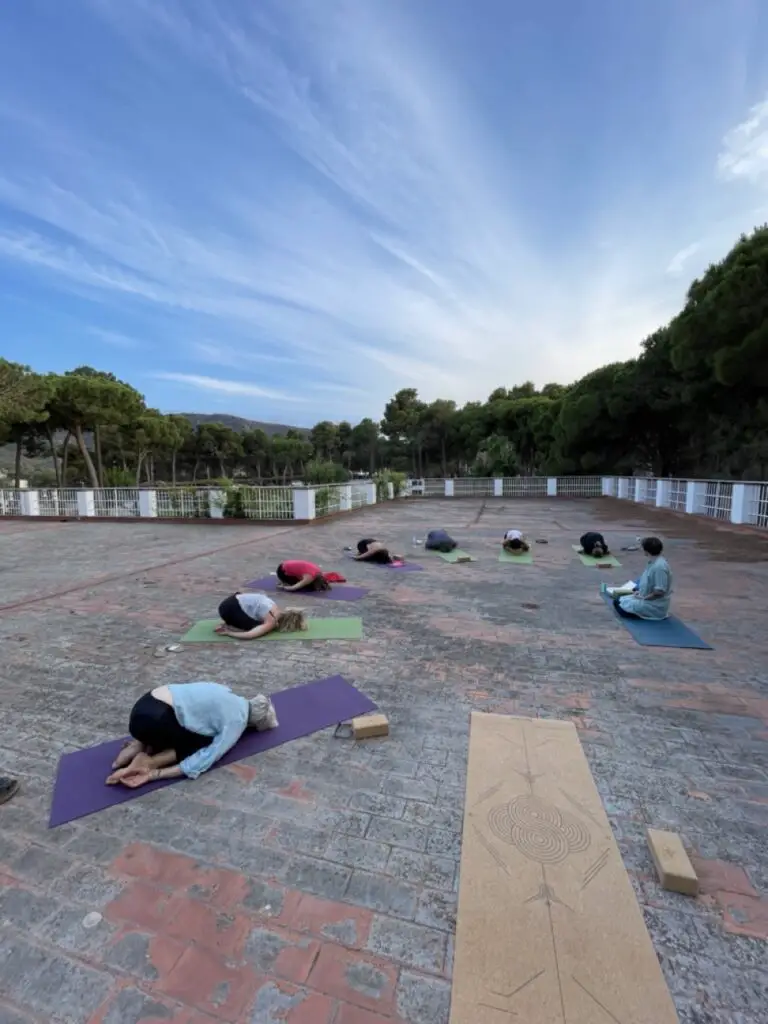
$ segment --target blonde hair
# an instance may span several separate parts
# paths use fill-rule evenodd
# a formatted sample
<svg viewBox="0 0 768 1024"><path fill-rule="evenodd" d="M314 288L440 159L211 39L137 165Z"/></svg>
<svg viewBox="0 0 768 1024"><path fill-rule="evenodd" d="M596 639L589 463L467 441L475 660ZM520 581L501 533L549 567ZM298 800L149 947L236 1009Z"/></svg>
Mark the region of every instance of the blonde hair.
<svg viewBox="0 0 768 1024"><path fill-rule="evenodd" d="M297 608L288 608L278 613L276 626L277 632L286 632L303 631L308 628L305 612L301 609Z"/></svg>

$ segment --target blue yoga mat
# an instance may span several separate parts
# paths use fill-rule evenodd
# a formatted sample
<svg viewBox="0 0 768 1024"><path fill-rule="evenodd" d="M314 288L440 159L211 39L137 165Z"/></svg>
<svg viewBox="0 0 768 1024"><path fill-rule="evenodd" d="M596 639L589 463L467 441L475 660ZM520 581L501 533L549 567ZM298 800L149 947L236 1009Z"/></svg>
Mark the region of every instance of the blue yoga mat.
<svg viewBox="0 0 768 1024"><path fill-rule="evenodd" d="M629 618L619 615L613 605L613 598L602 588L601 596L617 619L621 622L640 645L661 647L712 650L711 646L704 641L680 620L673 615L663 620L646 620L635 618Z"/></svg>

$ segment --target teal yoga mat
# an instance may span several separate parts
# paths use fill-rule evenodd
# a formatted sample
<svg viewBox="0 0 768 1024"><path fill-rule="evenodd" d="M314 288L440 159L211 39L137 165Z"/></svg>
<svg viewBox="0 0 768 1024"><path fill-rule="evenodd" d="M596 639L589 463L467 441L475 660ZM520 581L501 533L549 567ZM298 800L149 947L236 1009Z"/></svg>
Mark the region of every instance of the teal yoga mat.
<svg viewBox="0 0 768 1024"><path fill-rule="evenodd" d="M606 591L604 584L601 589L601 596L609 606L613 614L630 633L638 644L645 646L712 650L713 648L703 640L680 620L674 616L661 620L647 620L620 616L613 604L613 598Z"/></svg>

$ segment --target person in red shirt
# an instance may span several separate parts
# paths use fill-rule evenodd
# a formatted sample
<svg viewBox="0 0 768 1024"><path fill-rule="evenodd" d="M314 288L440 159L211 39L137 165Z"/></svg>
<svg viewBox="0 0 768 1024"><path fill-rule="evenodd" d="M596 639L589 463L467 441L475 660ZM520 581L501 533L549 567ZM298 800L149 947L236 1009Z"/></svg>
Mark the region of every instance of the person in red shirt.
<svg viewBox="0 0 768 1024"><path fill-rule="evenodd" d="M287 560L278 565L277 572L280 589L287 591L314 590L330 590L330 583L323 574L319 566L308 561L302 560Z"/></svg>

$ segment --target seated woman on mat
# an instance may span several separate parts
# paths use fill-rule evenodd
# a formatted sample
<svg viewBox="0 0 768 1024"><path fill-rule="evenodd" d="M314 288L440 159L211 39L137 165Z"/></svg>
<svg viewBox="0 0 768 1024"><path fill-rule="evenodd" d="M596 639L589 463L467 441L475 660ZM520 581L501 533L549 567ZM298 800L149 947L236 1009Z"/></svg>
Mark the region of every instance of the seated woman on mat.
<svg viewBox="0 0 768 1024"><path fill-rule="evenodd" d="M505 532L502 544L503 550L512 555L519 555L529 552L530 548L521 531L510 529Z"/></svg>
<svg viewBox="0 0 768 1024"><path fill-rule="evenodd" d="M591 531L582 535L579 542L583 553L594 558L600 558L610 554L607 544L602 534Z"/></svg>
<svg viewBox="0 0 768 1024"><path fill-rule="evenodd" d="M122 750L112 765L113 771L105 781L110 785L120 783L131 788L137 788L151 781L181 777L195 778L210 768L235 745L245 730L250 727L261 731L276 728L278 721L272 701L261 694L250 699L236 695L226 686L212 682L192 682L160 686L148 692L137 701L130 714L129 731L132 739Z"/></svg>
<svg viewBox="0 0 768 1024"><path fill-rule="evenodd" d="M355 560L363 560L381 564L390 564L394 562L399 562L405 560L400 556L390 554L389 550L380 542L372 538L358 540L357 547L358 554L354 556Z"/></svg>
<svg viewBox="0 0 768 1024"><path fill-rule="evenodd" d="M301 609L287 609L282 612L271 598L261 593L236 593L224 599L219 606L218 613L224 624L216 628L217 633L243 640L255 639L275 630L279 632L292 632L306 629L307 625L304 613Z"/></svg>
<svg viewBox="0 0 768 1024"><path fill-rule="evenodd" d="M625 617L631 617L649 620L662 620L668 617L671 600L672 584L672 573L667 560L662 556L663 546L662 541L654 536L643 539L641 546L648 560L648 565L638 581L634 594L614 597L614 606L619 614Z"/></svg>
<svg viewBox="0 0 768 1024"><path fill-rule="evenodd" d="M311 590L330 590L330 583L317 565L305 560L286 560L278 565L276 572L279 582L280 589L288 591Z"/></svg>

